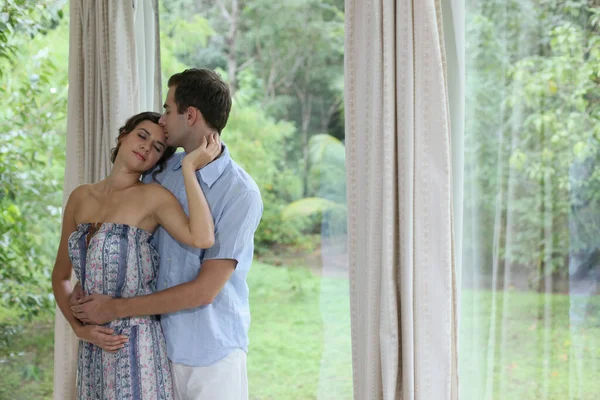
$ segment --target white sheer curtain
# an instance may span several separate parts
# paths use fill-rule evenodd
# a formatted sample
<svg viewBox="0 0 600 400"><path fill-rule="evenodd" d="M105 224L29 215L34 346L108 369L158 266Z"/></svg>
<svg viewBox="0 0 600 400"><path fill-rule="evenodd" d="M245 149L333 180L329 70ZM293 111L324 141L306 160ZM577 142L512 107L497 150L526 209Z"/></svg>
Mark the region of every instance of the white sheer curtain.
<svg viewBox="0 0 600 400"><path fill-rule="evenodd" d="M128 117L138 112L149 110L160 111L161 95L158 22L158 1L100 1L70 0L69 81L67 136L67 155L64 192L65 202L72 190L79 185L97 181L105 177L110 169L110 149L114 147L118 129ZM61 313L57 308L55 322L55 346L54 399L59 400L75 399L77 341Z"/></svg>
<svg viewBox="0 0 600 400"><path fill-rule="evenodd" d="M464 0L441 0L442 6L443 27L447 65L447 73L448 97L451 125L453 196L453 217L456 269L456 276L461 277L462 255L463 225L463 214L464 180L463 176L464 160L463 154L464 150L465 70L465 9ZM457 293L460 293L460 279L457 279ZM460 311L460 301L456 304Z"/></svg>
<svg viewBox="0 0 600 400"><path fill-rule="evenodd" d="M451 142L445 50L441 17L442 9L440 0L399 1L346 0L345 96L349 250L354 383L355 399L457 399L457 313L456 270L453 249Z"/></svg>

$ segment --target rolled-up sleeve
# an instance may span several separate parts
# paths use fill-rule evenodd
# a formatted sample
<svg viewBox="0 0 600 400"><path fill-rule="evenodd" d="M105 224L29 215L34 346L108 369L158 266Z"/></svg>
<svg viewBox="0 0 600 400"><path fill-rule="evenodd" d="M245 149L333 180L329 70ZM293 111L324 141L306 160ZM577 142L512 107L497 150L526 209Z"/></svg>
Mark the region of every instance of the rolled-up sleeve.
<svg viewBox="0 0 600 400"><path fill-rule="evenodd" d="M230 201L226 206L216 222L215 220L215 241L213 246L204 252L203 260L216 259L233 259L239 262L242 257L248 252L253 251L254 245L254 234L262 217L263 205L260 193L255 191L246 191Z"/></svg>

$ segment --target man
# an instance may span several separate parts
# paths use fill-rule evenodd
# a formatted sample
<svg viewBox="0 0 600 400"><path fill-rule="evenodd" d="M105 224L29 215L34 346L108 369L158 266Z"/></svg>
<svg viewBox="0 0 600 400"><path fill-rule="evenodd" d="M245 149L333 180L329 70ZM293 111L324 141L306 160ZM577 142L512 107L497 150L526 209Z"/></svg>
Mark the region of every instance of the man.
<svg viewBox="0 0 600 400"><path fill-rule="evenodd" d="M102 324L115 319L137 316L161 314L161 321L172 366L175 399L248 399L246 363L250 317L248 291L246 277L252 263L254 234L262 215L263 207L259 189L251 177L231 159L228 148L223 144L222 153L217 159L197 172L197 177L208 201L215 224L215 243L210 249L201 250L188 247L177 242L160 227L155 236L161 258L157 284L157 292L151 295L124 299L114 299L100 294L79 299L80 304L72 307L75 316L84 322ZM226 125L231 107L231 96L227 85L214 71L203 69L189 69L170 77L168 84L169 89L164 106L165 112L159 122L168 133L168 145L184 148L186 153L197 148L202 138L221 131ZM181 162L185 153L177 153L169 161L164 171L157 175L158 181L175 195L188 213L188 207L181 170ZM152 173L144 181L152 182Z"/></svg>

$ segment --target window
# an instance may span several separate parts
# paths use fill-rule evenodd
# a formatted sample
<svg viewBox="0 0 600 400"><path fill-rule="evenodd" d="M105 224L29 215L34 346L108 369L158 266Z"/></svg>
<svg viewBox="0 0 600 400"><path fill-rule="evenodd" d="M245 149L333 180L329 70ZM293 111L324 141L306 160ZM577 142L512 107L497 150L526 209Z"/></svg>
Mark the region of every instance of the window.
<svg viewBox="0 0 600 400"><path fill-rule="evenodd" d="M51 293L50 276L60 236L61 210L66 147L65 143L67 92L68 18L66 1L45 0L37 2L1 2L0 7L0 398L51 398L53 381L54 303Z"/></svg>
<svg viewBox="0 0 600 400"><path fill-rule="evenodd" d="M598 4L593 1L489 1L467 2L466 33L466 103L464 222L460 344L461 399L597 399L600 395L598 380L600 345L598 282L600 278L600 194L598 190L600 122L598 113L600 40Z"/></svg>
<svg viewBox="0 0 600 400"><path fill-rule="evenodd" d="M352 384L348 274L346 242L346 203L343 101L343 62L344 28L343 0L306 0L293 2L247 1L162 1L160 11L162 72L164 85L171 74L189 67L204 67L217 70L228 82L234 94L234 105L222 138L236 161L250 173L260 188L264 204L264 215L255 237L256 255L248 279L252 317L248 363L250 394L254 398L301 399L352 399Z"/></svg>

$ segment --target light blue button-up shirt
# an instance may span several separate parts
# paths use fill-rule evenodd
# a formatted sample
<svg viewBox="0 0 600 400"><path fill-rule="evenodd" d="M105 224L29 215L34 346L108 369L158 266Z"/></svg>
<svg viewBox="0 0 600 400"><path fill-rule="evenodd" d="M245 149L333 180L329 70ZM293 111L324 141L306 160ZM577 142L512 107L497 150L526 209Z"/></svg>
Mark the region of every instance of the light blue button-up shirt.
<svg viewBox="0 0 600 400"><path fill-rule="evenodd" d="M248 332L250 323L249 294L246 278L252 262L254 246L254 234L262 216L263 204L259 190L253 179L238 165L231 158L227 148L224 144L224 149L220 157L197 172L198 180L209 204L215 224L215 243L210 249L200 250L179 243L160 227L156 232L154 239L160 254L160 265L157 281L157 291L193 280L198 276L203 260L218 259L237 259L237 267L228 281L212 303L208 305L161 316L161 322L167 345L168 355L171 361L191 366L208 366L227 356L231 351L237 349L248 350ZM168 162L164 170L157 177L158 181L175 195L189 216L189 210L181 167L185 153L177 153ZM144 182L153 182L150 174L144 178Z"/></svg>

